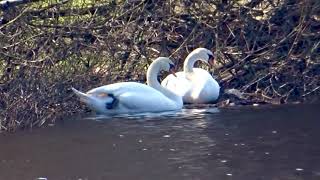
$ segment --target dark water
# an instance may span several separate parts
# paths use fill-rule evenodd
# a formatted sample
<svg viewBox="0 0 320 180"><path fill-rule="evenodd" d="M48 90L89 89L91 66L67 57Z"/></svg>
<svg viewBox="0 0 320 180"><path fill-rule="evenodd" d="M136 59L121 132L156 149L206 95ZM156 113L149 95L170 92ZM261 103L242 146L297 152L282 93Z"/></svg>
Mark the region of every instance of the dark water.
<svg viewBox="0 0 320 180"><path fill-rule="evenodd" d="M242 180L320 180L320 109L318 105L296 105L294 106L250 107L219 109L186 109L176 114L172 113L124 117L102 118L71 118L52 127L8 134L0 134L0 179L11 180L21 179L26 180L40 179L57 180L97 180L101 179L120 180Z"/></svg>

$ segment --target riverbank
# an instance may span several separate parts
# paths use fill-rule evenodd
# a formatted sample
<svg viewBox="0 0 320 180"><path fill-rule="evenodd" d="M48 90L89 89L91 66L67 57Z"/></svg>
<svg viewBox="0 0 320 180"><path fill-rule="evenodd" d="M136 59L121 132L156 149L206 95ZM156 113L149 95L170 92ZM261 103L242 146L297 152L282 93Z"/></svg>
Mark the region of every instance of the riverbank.
<svg viewBox="0 0 320 180"><path fill-rule="evenodd" d="M132 81L145 82L145 73L148 66L156 57L165 56L172 58L181 71L183 61L190 51L198 47L206 47L215 53L215 66L209 70L224 89L217 106L240 105L306 103L320 98L320 43L319 29L320 25L319 4L316 0L304 2L288 0L272 1L254 0L254 1L210 3L201 1L192 3L181 1L161 1L157 2L145 1L104 2L90 4L80 1L75 3L64 1L59 3L22 1L24 3L0 5L0 42L1 46L0 53L0 131L12 131L18 128L31 128L53 123L68 114L82 112L86 109L73 94L70 88L74 87L84 91L102 85L124 81ZM202 67L208 69L205 65L198 64Z"/></svg>

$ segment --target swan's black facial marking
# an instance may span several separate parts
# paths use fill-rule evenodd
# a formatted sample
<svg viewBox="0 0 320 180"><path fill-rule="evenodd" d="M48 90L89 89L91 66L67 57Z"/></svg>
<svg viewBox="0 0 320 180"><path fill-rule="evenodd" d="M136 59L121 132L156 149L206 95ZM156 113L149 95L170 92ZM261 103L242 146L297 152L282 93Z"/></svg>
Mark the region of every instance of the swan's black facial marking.
<svg viewBox="0 0 320 180"><path fill-rule="evenodd" d="M169 64L169 69L175 69L175 65L174 65L170 63Z"/></svg>
<svg viewBox="0 0 320 180"><path fill-rule="evenodd" d="M214 59L214 56L212 54L208 54L209 58L210 59Z"/></svg>
<svg viewBox="0 0 320 180"><path fill-rule="evenodd" d="M112 98L112 102L108 103L106 103L106 109L113 109L118 103L118 98L117 100L113 94L108 94L108 96Z"/></svg>
<svg viewBox="0 0 320 180"><path fill-rule="evenodd" d="M176 77L177 77L175 73L176 71L175 65L170 63L169 64L170 68L169 66L169 72L175 76Z"/></svg>

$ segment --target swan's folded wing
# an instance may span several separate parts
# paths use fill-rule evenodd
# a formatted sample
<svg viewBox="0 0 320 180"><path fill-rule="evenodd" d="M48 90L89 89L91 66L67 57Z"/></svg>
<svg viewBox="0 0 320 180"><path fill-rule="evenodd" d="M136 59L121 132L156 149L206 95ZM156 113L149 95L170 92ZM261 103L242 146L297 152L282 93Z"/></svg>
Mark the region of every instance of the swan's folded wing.
<svg viewBox="0 0 320 180"><path fill-rule="evenodd" d="M172 101L170 100L165 96L156 90L152 91L144 91L146 92L140 91L132 91L123 93L118 97L119 99L119 105L120 105L128 109L134 110L155 111L163 109L168 109L171 105L172 107Z"/></svg>
<svg viewBox="0 0 320 180"><path fill-rule="evenodd" d="M214 100L217 99L219 95L220 87L216 80L214 80L212 76L206 71L202 69L198 68L194 68L194 75L192 80L193 82L192 91L190 94L193 99L196 99L200 101L198 102L209 102Z"/></svg>
<svg viewBox="0 0 320 180"><path fill-rule="evenodd" d="M117 83L109 85L99 87L91 90L86 93L91 94L96 94L94 95L104 94L104 93L113 98L116 102L115 108L131 110L135 112L142 111L161 111L171 109L175 109L176 106L174 102L163 94L157 90L151 87L144 84L131 82L124 82L122 83Z"/></svg>
<svg viewBox="0 0 320 180"><path fill-rule="evenodd" d="M167 88L178 95L183 96L191 89L192 85L189 80L187 80L184 76L184 75L179 72L178 74L177 72L177 77L176 77L172 75L167 76L161 83L161 85Z"/></svg>

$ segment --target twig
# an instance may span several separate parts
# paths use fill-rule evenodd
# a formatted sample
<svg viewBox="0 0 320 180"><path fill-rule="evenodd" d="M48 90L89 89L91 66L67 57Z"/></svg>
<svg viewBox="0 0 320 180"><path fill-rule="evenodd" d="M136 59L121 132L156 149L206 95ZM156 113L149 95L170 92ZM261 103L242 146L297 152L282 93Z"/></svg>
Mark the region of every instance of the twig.
<svg viewBox="0 0 320 180"><path fill-rule="evenodd" d="M266 78L272 74L270 73L267 74L252 82L242 88L242 91L244 91L251 86L256 83L257 83L262 80Z"/></svg>
<svg viewBox="0 0 320 180"><path fill-rule="evenodd" d="M18 5L30 3L39 1L41 0L4 0L0 1L0 9L5 10L15 6L19 6Z"/></svg>
<svg viewBox="0 0 320 180"><path fill-rule="evenodd" d="M171 57L181 49L184 45L185 44L188 42L191 37L195 32L199 25L198 22L194 27L191 32L188 36L183 42L184 43L180 44L180 46L172 53L171 54L169 57Z"/></svg>
<svg viewBox="0 0 320 180"><path fill-rule="evenodd" d="M302 97L303 97L307 96L316 91L320 89L320 86L319 86L315 88L309 92L302 95Z"/></svg>
<svg viewBox="0 0 320 180"><path fill-rule="evenodd" d="M13 23L18 20L21 16L25 14L28 8L25 8L20 14L13 19L11 20L7 23L1 26L0 25L0 30L1 30L5 27Z"/></svg>

